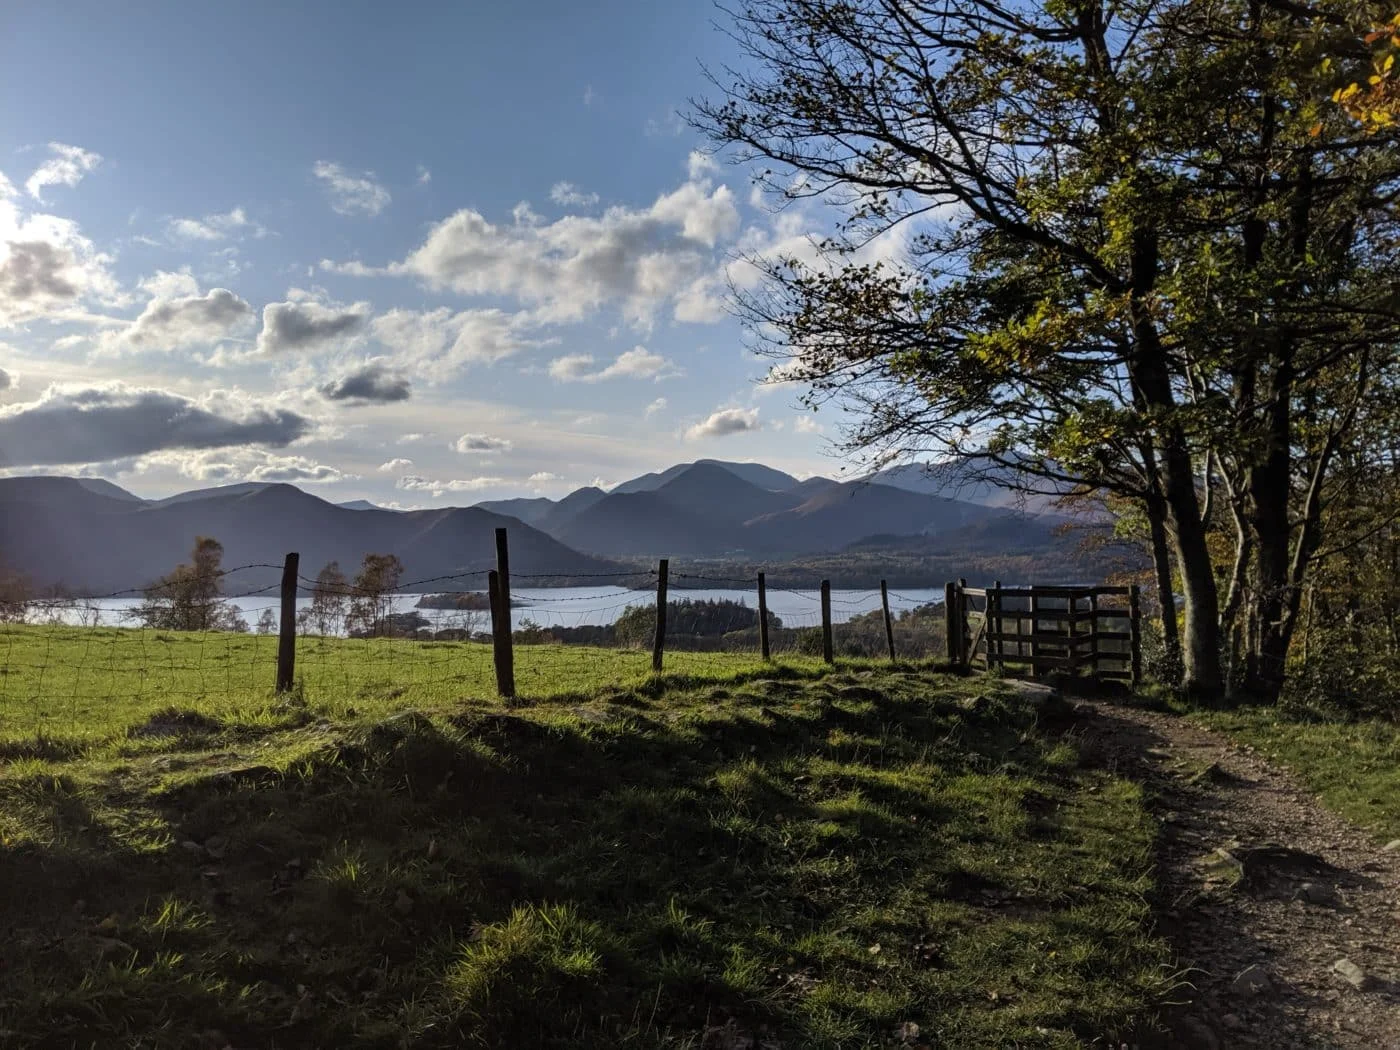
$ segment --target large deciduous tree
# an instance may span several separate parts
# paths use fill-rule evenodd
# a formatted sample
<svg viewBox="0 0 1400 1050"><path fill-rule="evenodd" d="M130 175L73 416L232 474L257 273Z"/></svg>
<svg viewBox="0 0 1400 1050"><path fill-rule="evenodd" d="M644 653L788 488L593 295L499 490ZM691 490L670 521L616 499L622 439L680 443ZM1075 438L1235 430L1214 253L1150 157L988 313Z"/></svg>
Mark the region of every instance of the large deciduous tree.
<svg viewBox="0 0 1400 1050"><path fill-rule="evenodd" d="M734 17L749 63L722 82L723 97L698 105L697 123L759 165L769 189L789 197L820 195L838 203L842 217L833 234L806 251L755 258L766 280L738 300L786 377L857 410L848 445L887 454L930 451L996 467L1057 492L1070 482L1139 504L1149 523L1161 580L1172 562L1184 597L1182 651L1186 688L1209 695L1222 689L1220 623L1246 612L1251 688L1276 692L1301 582L1317 545L1334 453L1356 428L1356 407L1396 344L1395 261L1389 202L1400 161L1388 133L1361 134L1330 102L1321 60L1336 36L1350 33L1368 5L1325 0L1311 7L1281 0L1063 0L1010 4L984 0L747 0ZM1237 526L1240 555L1223 610L1207 532L1219 489Z"/></svg>

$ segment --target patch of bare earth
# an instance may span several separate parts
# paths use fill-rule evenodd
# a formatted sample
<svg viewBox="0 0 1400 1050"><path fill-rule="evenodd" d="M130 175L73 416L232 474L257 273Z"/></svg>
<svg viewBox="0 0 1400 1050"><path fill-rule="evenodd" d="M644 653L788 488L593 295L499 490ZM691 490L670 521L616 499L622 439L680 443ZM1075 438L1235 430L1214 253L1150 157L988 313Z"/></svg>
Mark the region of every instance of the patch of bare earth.
<svg viewBox="0 0 1400 1050"><path fill-rule="evenodd" d="M1105 704L1080 706L1089 754L1148 785L1161 824L1159 922L1186 973L1167 1019L1175 1035L1165 1046L1203 1050L1218 1048L1400 1048L1400 850L1386 850L1312 796L1288 773L1273 766L1253 751L1169 714Z"/></svg>

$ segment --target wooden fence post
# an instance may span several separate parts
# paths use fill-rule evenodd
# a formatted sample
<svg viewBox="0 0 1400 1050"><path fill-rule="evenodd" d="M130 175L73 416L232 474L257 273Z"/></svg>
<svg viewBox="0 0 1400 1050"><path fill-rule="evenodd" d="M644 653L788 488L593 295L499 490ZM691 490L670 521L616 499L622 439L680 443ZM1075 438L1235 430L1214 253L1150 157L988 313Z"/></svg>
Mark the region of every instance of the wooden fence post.
<svg viewBox="0 0 1400 1050"><path fill-rule="evenodd" d="M992 654L995 647L996 661L995 665L999 673L1004 673L1005 642L1004 637L1004 621L1002 615L1002 582L997 580L988 595L987 615L988 619L988 672L992 670L993 665ZM996 640L994 647L991 640L994 629Z"/></svg>
<svg viewBox="0 0 1400 1050"><path fill-rule="evenodd" d="M512 613L507 529L499 526L495 531L496 555L497 562L499 623L494 633L498 665L498 685L502 696L511 697L515 696L515 687L513 663L513 646Z"/></svg>
<svg viewBox="0 0 1400 1050"><path fill-rule="evenodd" d="M286 554L281 582L281 607L276 684L276 693L290 691L294 685L296 624L296 603L298 583L299 554L294 552Z"/></svg>
<svg viewBox="0 0 1400 1050"><path fill-rule="evenodd" d="M657 590L656 618L652 660L652 671L658 673L662 671L667 614L667 601L669 560L664 558L659 560Z"/></svg>
<svg viewBox="0 0 1400 1050"><path fill-rule="evenodd" d="M966 578L959 578L957 582L957 593L960 661L964 667L970 668L974 657L972 650L972 636L967 614L968 612L967 582ZM984 634L989 626L984 622Z"/></svg>
<svg viewBox="0 0 1400 1050"><path fill-rule="evenodd" d="M950 581L944 584L945 635L948 662L955 666L961 663L959 657L961 630L958 621L957 583Z"/></svg>
<svg viewBox="0 0 1400 1050"><path fill-rule="evenodd" d="M493 655L498 694L509 699L515 695L510 609L508 596L503 599L499 570L489 570L488 575L488 594L492 625Z"/></svg>
<svg viewBox="0 0 1400 1050"><path fill-rule="evenodd" d="M1099 676L1100 664L1100 651L1098 611L1098 591L1091 591L1089 597L1090 633L1090 646L1091 674L1097 680Z"/></svg>
<svg viewBox="0 0 1400 1050"><path fill-rule="evenodd" d="M1140 587L1135 584L1130 586L1129 599L1129 617L1131 681L1133 687L1138 688L1142 677Z"/></svg>
<svg viewBox="0 0 1400 1050"><path fill-rule="evenodd" d="M1031 617L1031 636L1029 644L1029 653L1031 665L1031 673L1033 678L1039 677L1041 673L1041 666L1038 661L1039 648L1036 636L1039 631L1039 598L1032 585L1029 601L1029 610Z"/></svg>
<svg viewBox="0 0 1400 1050"><path fill-rule="evenodd" d="M766 576L765 572L759 572L757 577L758 595L759 633L762 660L766 662L770 660L770 646L768 616L766 597Z"/></svg>
<svg viewBox="0 0 1400 1050"><path fill-rule="evenodd" d="M833 663L832 627L831 616L830 580L821 580L821 604L823 647L823 661L828 664Z"/></svg>
<svg viewBox="0 0 1400 1050"><path fill-rule="evenodd" d="M889 604L887 585L886 580L882 579L880 585L883 615L889 659L892 664L896 662L893 628Z"/></svg>

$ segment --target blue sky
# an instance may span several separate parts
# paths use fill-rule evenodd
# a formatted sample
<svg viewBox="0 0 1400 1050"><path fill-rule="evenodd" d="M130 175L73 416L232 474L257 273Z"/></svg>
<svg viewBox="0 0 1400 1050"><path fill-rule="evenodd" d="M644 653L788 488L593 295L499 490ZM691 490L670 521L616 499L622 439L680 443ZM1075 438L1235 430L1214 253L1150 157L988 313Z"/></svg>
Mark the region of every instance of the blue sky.
<svg viewBox="0 0 1400 1050"><path fill-rule="evenodd" d="M139 4L9 5L0 23L0 283L0 470L98 473L146 496L245 480L292 480L326 497L430 507L517 494L559 495L596 479L609 483L697 456L761 460L800 474L837 472L826 445L834 420L797 409L792 388L759 389L767 365L744 352L743 333L724 307L728 281L753 281L743 255L802 249L823 218L812 205L775 211L754 196L745 171L697 151L704 145L677 115L708 88L701 69L736 61L708 3L435 4Z"/></svg>

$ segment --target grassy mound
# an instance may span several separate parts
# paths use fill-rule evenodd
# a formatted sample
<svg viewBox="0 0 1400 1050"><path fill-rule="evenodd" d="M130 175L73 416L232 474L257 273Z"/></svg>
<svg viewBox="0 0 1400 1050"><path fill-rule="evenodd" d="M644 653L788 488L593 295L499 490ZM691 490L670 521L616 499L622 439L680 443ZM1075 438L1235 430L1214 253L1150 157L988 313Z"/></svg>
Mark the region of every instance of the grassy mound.
<svg viewBox="0 0 1400 1050"><path fill-rule="evenodd" d="M1080 764L1066 713L1041 711L991 683L913 672L852 671L821 677L739 677L718 684L697 678L503 710L494 705L456 706L345 720L287 715L282 722L160 711L156 731L116 733L77 752L37 749L0 758L0 921L10 933L0 990L0 1041L28 1047L692 1047L1074 1047L1089 1039L1132 1039L1164 991L1166 949L1148 933L1152 827L1137 786Z"/></svg>

